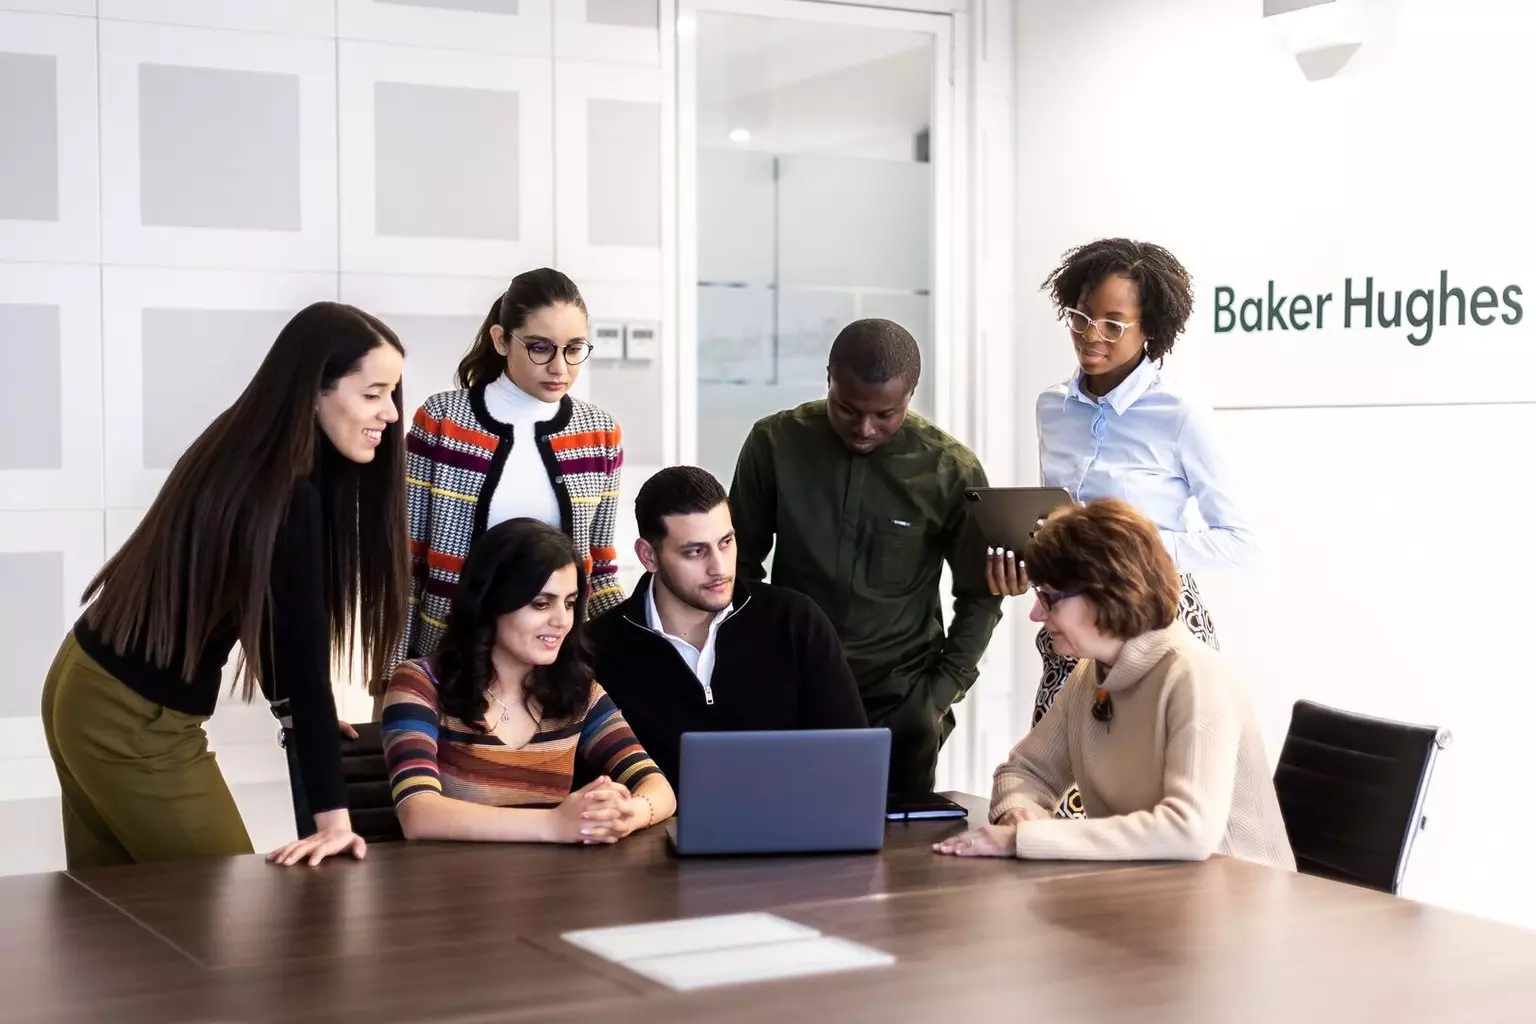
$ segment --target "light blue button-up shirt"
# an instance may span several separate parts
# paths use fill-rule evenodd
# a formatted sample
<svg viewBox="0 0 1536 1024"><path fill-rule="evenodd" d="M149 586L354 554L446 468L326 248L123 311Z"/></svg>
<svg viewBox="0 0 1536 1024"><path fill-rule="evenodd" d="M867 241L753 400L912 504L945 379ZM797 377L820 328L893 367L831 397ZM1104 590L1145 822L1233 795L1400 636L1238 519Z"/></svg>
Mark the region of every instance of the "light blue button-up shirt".
<svg viewBox="0 0 1536 1024"><path fill-rule="evenodd" d="M1210 413L1175 392L1152 359L1146 359L1113 391L1099 399L1082 391L1080 369L1072 378L1043 392L1036 403L1042 484L1066 489L1077 502L1116 496L1132 504L1154 522L1180 573L1243 566L1258 560L1258 543L1230 488L1230 472L1217 450ZM1191 530L1188 514L1191 499L1205 525Z"/></svg>

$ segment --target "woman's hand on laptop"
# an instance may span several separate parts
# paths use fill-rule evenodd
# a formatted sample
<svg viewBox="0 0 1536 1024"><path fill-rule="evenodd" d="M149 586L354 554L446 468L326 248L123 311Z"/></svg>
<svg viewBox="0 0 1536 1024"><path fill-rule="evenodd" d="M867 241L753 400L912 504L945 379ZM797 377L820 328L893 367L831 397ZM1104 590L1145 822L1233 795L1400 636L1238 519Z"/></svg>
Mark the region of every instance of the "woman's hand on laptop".
<svg viewBox="0 0 1536 1024"><path fill-rule="evenodd" d="M1012 857L1016 855L1016 826L1012 824L986 825L934 844L934 850L940 854L963 857Z"/></svg>

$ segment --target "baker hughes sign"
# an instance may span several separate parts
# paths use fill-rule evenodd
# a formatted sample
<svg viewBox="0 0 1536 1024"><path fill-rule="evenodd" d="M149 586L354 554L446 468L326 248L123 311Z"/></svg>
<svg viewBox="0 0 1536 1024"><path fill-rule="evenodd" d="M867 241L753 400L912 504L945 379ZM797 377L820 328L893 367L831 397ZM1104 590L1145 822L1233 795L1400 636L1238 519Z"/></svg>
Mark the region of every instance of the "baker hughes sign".
<svg viewBox="0 0 1536 1024"><path fill-rule="evenodd" d="M1243 332L1324 330L1332 328L1407 329L1406 339L1415 346L1429 343L1437 327L1474 325L1484 327L1500 323L1517 326L1523 319L1522 290L1518 285L1466 287L1452 284L1448 270L1440 272L1438 288L1394 289L1379 287L1374 277L1344 279L1341 292L1283 294L1272 280L1267 283L1267 294L1259 297L1240 296L1233 287L1216 286L1214 330L1219 334L1239 330Z"/></svg>

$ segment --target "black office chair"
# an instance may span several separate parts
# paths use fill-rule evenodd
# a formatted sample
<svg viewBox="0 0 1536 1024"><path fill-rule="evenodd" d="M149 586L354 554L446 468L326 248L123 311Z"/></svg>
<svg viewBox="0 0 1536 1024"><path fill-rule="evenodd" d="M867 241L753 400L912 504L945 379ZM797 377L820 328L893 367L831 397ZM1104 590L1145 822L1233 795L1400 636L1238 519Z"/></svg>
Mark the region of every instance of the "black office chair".
<svg viewBox="0 0 1536 1024"><path fill-rule="evenodd" d="M353 724L359 736L356 740L341 739L343 777L353 831L370 843L399 841L404 838L393 804L383 753L379 722ZM299 775L298 763L288 742L288 756L291 786L298 836L314 834L315 829Z"/></svg>
<svg viewBox="0 0 1536 1024"><path fill-rule="evenodd" d="M384 757L379 722L354 724L359 739L342 741L342 764L351 821L354 831L370 843L400 841L404 838L395 810Z"/></svg>
<svg viewBox="0 0 1536 1024"><path fill-rule="evenodd" d="M1412 843L1427 821L1422 811L1437 753L1451 743L1449 730L1404 724L1336 710L1310 701L1297 701L1273 781L1299 871L1395 894L1399 892Z"/></svg>

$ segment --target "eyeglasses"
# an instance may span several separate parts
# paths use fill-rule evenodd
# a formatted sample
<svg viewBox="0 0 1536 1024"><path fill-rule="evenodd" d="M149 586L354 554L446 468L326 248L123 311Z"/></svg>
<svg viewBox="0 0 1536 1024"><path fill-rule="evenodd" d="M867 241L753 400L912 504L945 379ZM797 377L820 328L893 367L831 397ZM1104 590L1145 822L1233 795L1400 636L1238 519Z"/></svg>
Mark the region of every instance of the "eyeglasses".
<svg viewBox="0 0 1536 1024"><path fill-rule="evenodd" d="M1061 315L1074 335L1086 336L1092 328L1104 342L1111 344L1117 342L1130 327L1139 324L1139 320L1127 323L1108 319L1094 319L1081 311L1071 308L1062 309Z"/></svg>
<svg viewBox="0 0 1536 1024"><path fill-rule="evenodd" d="M1053 611L1059 605L1067 599L1080 595L1081 591L1045 591L1037 586L1035 590L1036 596L1042 608L1047 612Z"/></svg>
<svg viewBox="0 0 1536 1024"><path fill-rule="evenodd" d="M547 365L555 358L556 352L560 352L565 363L569 366L579 365L587 359L591 351L592 345L584 340L572 341L562 346L543 339L527 340L514 336L517 341L522 344L530 361L537 365Z"/></svg>

